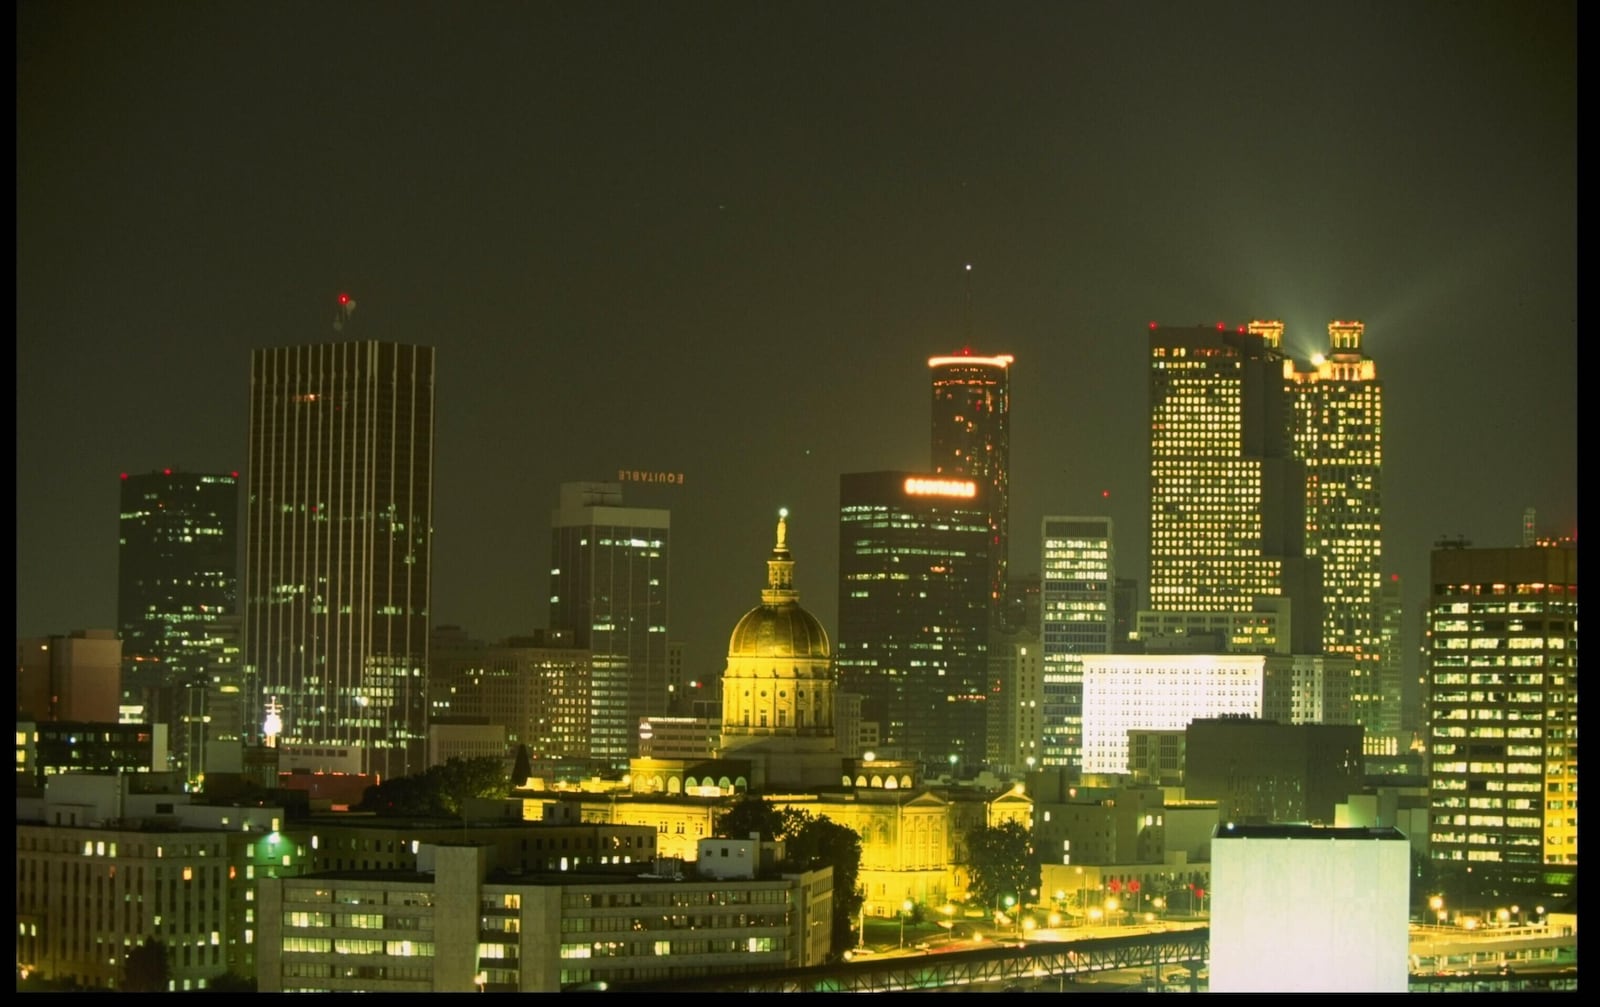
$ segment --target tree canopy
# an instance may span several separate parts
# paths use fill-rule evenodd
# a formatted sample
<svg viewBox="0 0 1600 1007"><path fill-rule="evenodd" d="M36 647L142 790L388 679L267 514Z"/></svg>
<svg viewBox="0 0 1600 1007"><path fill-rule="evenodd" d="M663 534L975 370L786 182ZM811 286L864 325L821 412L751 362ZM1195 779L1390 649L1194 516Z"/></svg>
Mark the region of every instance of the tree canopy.
<svg viewBox="0 0 1600 1007"><path fill-rule="evenodd" d="M166 945L160 939L150 939L129 950L125 958L123 990L127 992L167 992L169 969Z"/></svg>
<svg viewBox="0 0 1600 1007"><path fill-rule="evenodd" d="M359 809L376 812L380 816L395 816L437 818L458 818L462 816L466 801L472 798L499 798L508 796L511 788L502 759L493 757L453 758L442 764L431 766L420 774L390 779L367 789Z"/></svg>
<svg viewBox="0 0 1600 1007"><path fill-rule="evenodd" d="M993 827L979 826L968 833L968 847L971 895L974 900L986 906L1001 906L1008 894L1018 903L1025 902L1030 892L1039 889L1040 869L1035 860L1029 831L1021 824L1011 819Z"/></svg>

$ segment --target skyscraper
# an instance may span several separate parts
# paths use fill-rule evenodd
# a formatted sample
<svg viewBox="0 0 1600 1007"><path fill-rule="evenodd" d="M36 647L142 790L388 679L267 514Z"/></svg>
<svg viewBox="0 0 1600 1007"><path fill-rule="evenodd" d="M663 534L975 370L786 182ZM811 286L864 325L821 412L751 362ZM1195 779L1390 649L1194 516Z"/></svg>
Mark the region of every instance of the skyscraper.
<svg viewBox="0 0 1600 1007"><path fill-rule="evenodd" d="M1015 359L1010 355L974 356L969 346L956 355L929 358L932 375L932 409L931 464L934 475L971 479L981 484L989 510L992 549L989 585L991 604L998 606L1004 599L1008 565L1009 491L1009 368Z"/></svg>
<svg viewBox="0 0 1600 1007"><path fill-rule="evenodd" d="M1570 884L1577 865L1578 570L1576 544L1552 544L1515 548L1480 548L1442 544L1431 553L1427 670L1430 857L1513 887Z"/></svg>
<svg viewBox="0 0 1600 1007"><path fill-rule="evenodd" d="M620 483L578 482L561 485L558 508L552 512L550 629L570 632L576 646L592 651L591 712L591 758L608 769L623 770L637 751L640 718L669 712L668 624L670 595L670 511L623 506Z"/></svg>
<svg viewBox="0 0 1600 1007"><path fill-rule="evenodd" d="M251 705L247 723L274 744L314 749L336 746L359 752L364 770L387 777L419 773L425 766L434 444L434 350L430 347L363 341L260 349L252 354L246 549L244 655Z"/></svg>
<svg viewBox="0 0 1600 1007"><path fill-rule="evenodd" d="M1323 584L1322 641L1325 652L1350 656L1356 663L1351 697L1357 721L1375 732L1385 720L1381 676L1383 652L1380 594L1382 583L1382 387L1373 361L1362 353L1363 324L1357 321L1333 321L1328 324L1329 352L1313 358L1311 370L1284 369L1294 413L1294 455L1306 464L1306 555L1320 559ZM1281 322L1255 322L1251 329L1282 334Z"/></svg>
<svg viewBox="0 0 1600 1007"><path fill-rule="evenodd" d="M987 649L991 615L998 611L989 592L993 509L985 498L989 486L973 478L952 478L904 472L872 472L841 475L838 644L835 659L841 690L863 695L863 718L878 722L881 753L947 767L952 756L965 768L981 765L986 756Z"/></svg>
<svg viewBox="0 0 1600 1007"><path fill-rule="evenodd" d="M205 741L206 695L213 666L221 660L224 635L218 621L237 612L237 571L238 473L185 473L166 468L159 472L121 477L118 582L118 626L122 644L122 687L125 703L145 705L148 722L167 724L176 765L194 777Z"/></svg>
<svg viewBox="0 0 1600 1007"><path fill-rule="evenodd" d="M1105 517L1046 516L1042 521L1041 608L1043 659L1043 717L1041 765L1081 767L1083 719L1083 654L1112 654L1114 647L1114 586L1116 582L1111 518Z"/></svg>
<svg viewBox="0 0 1600 1007"><path fill-rule="evenodd" d="M1262 597L1291 598L1293 653L1321 653L1321 580L1316 560L1306 558L1305 465L1293 453L1290 401L1283 381L1287 357L1278 349L1280 332L1201 327L1151 326L1149 336L1150 610L1154 612L1249 612Z"/></svg>

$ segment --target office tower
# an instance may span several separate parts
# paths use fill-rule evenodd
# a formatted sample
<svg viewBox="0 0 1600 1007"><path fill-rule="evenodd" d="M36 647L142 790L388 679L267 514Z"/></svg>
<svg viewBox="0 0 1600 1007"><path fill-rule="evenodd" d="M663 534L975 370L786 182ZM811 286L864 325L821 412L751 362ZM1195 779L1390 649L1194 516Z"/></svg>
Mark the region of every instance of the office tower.
<svg viewBox="0 0 1600 1007"><path fill-rule="evenodd" d="M608 769L621 771L638 751L638 727L642 717L668 713L668 636L670 572L670 511L623 506L621 483L575 482L560 486L559 505L552 513L550 629L570 632L575 646L592 651L591 706L591 758Z"/></svg>
<svg viewBox="0 0 1600 1007"><path fill-rule="evenodd" d="M247 722L272 745L313 750L341 747L359 754L363 771L393 778L424 770L434 453L434 350L430 347L363 341L258 349L252 354L245 576L244 672L252 684Z"/></svg>
<svg viewBox="0 0 1600 1007"><path fill-rule="evenodd" d="M1009 628L991 634L989 645L990 691L988 698L987 765L993 773L1019 775L1040 766L1043 751L1045 696L1043 647L1038 632L1023 628Z"/></svg>
<svg viewBox="0 0 1600 1007"><path fill-rule="evenodd" d="M1013 570L1007 577L1005 601L1000 616L997 630L1012 632L1020 631L1038 635L1041 627L1041 576L1036 573L1018 576Z"/></svg>
<svg viewBox="0 0 1600 1007"><path fill-rule="evenodd" d="M113 630L76 630L69 634L20 639L17 643L17 717L39 722L72 721L116 723L119 719L121 644Z"/></svg>
<svg viewBox="0 0 1600 1007"><path fill-rule="evenodd" d="M968 478L984 486L983 498L988 504L992 549L989 585L991 604L998 606L1005 599L1009 535L1009 368L1015 359L1010 355L974 356L969 346L956 355L929 358L932 375L932 471L947 478Z"/></svg>
<svg viewBox="0 0 1600 1007"><path fill-rule="evenodd" d="M237 612L238 473L184 473L170 468L142 475L122 474L119 529L118 624L122 644L122 686L125 704L145 706L148 721L168 725L176 766L196 779L205 742L206 692L213 666L221 659L222 638L217 621Z"/></svg>
<svg viewBox="0 0 1600 1007"><path fill-rule="evenodd" d="M1044 693L1042 765L1081 767L1083 721L1082 654L1111 654L1114 649L1114 586L1116 582L1111 518L1095 516L1046 516L1042 521L1041 610L1044 675Z"/></svg>
<svg viewBox="0 0 1600 1007"><path fill-rule="evenodd" d="M591 653L573 645L571 633L548 631L513 637L492 645L470 639L464 630L454 626L436 627L431 641L428 683L430 717L475 718L503 728L509 754L524 746L535 762L586 762L590 757L591 692Z"/></svg>
<svg viewBox="0 0 1600 1007"><path fill-rule="evenodd" d="M1515 548L1476 548L1447 544L1431 552L1427 670L1430 837L1431 857L1508 886L1536 886L1576 874L1578 844L1577 825L1578 575L1575 543Z"/></svg>
<svg viewBox="0 0 1600 1007"><path fill-rule="evenodd" d="M1369 733L1374 731L1398 738L1408 735L1415 727L1406 725L1403 632L1403 599L1399 574L1392 574L1382 580L1379 596L1380 658L1378 662L1378 693L1377 717L1369 727Z"/></svg>
<svg viewBox="0 0 1600 1007"><path fill-rule="evenodd" d="M1316 653L1321 651L1320 579L1317 562L1305 555L1305 464L1293 456L1291 404L1283 381L1287 357L1280 351L1278 333L1215 326L1176 327L1151 325L1149 334L1150 610L1156 612L1248 612L1264 597L1292 598L1293 652Z"/></svg>
<svg viewBox="0 0 1600 1007"><path fill-rule="evenodd" d="M1322 576L1322 648L1328 653L1349 655L1357 662L1352 695L1358 722L1376 728L1385 702L1379 683L1383 653L1381 619L1383 391L1374 363L1362 350L1363 323L1355 321L1335 321L1328 323L1329 352L1313 357L1311 370L1284 369L1294 412L1294 452L1305 465L1305 554L1320 560ZM1251 328L1282 332L1281 322L1257 322Z"/></svg>
<svg viewBox="0 0 1600 1007"><path fill-rule="evenodd" d="M993 509L985 497L989 487L977 479L888 471L842 475L840 485L838 669L841 690L863 695L863 718L879 723L879 755L919 760L945 772L951 760L968 769L980 765L986 755L987 643L994 605L989 589Z"/></svg>
<svg viewBox="0 0 1600 1007"><path fill-rule="evenodd" d="M1185 730L1196 719L1211 717L1240 717L1266 719L1285 724L1349 725L1349 658L1336 656L1209 652L1190 654L1083 655L1083 774L1128 774L1131 732Z"/></svg>
<svg viewBox="0 0 1600 1007"><path fill-rule="evenodd" d="M1138 597L1138 580L1131 578L1117 577L1113 591L1113 651L1119 653L1129 652L1134 646L1133 636L1136 614L1139 608Z"/></svg>

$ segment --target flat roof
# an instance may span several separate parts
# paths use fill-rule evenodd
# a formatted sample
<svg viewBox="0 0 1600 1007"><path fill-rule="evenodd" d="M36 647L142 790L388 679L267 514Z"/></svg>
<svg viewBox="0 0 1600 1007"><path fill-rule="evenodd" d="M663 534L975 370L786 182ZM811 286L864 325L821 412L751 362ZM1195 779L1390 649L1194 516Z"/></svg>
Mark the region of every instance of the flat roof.
<svg viewBox="0 0 1600 1007"><path fill-rule="evenodd" d="M1279 823L1257 824L1226 823L1216 827L1213 833L1213 839L1243 839L1258 838L1265 839L1346 840L1393 840L1408 841L1403 833L1393 827L1333 827L1316 825L1308 823Z"/></svg>

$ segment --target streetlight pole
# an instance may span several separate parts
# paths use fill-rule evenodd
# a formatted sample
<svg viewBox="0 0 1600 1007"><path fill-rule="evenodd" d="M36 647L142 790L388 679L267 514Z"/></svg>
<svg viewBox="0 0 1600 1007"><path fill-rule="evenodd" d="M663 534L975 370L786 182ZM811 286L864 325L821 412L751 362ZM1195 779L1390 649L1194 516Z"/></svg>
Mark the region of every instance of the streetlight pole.
<svg viewBox="0 0 1600 1007"><path fill-rule="evenodd" d="M906 921L912 908L913 904L910 898L907 898L902 902L900 914L900 936L899 945L902 950L905 945L905 929Z"/></svg>

